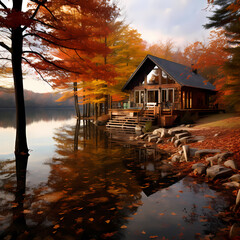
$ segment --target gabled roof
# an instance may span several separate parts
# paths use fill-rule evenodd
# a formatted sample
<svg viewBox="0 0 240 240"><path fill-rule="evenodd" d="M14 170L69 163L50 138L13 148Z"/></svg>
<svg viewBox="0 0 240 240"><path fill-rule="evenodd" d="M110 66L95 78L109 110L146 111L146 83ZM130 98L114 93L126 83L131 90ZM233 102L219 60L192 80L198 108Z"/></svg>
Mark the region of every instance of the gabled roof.
<svg viewBox="0 0 240 240"><path fill-rule="evenodd" d="M138 81L137 78L139 77L139 73L143 74L144 70L142 69L146 69L147 74L153 69L155 65L164 71L170 76L179 84L182 86L186 86L203 89L215 91L216 89L215 87L204 78L200 75L193 72L192 72L191 68L177 63L156 57L151 55L147 55L143 61L140 64L135 71L131 76L122 89L123 91L126 90L131 89L131 86L136 84L133 84L134 81ZM151 65L150 68L147 66Z"/></svg>

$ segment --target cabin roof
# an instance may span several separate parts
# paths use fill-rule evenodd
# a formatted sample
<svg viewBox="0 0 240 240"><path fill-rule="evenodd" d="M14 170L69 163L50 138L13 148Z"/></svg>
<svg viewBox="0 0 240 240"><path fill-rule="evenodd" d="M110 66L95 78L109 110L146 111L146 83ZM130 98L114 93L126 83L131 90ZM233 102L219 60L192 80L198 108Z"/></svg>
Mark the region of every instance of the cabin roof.
<svg viewBox="0 0 240 240"><path fill-rule="evenodd" d="M205 79L200 74L192 72L191 68L184 65L180 64L160 58L151 55L147 55L143 61L140 64L135 71L128 80L122 89L123 91L132 89L136 84L133 83L136 81L138 82L139 74L143 74L145 73L147 74L153 69L155 65L164 71L173 78L176 82L182 86L186 86L203 89L214 91L216 90L215 86L214 86Z"/></svg>

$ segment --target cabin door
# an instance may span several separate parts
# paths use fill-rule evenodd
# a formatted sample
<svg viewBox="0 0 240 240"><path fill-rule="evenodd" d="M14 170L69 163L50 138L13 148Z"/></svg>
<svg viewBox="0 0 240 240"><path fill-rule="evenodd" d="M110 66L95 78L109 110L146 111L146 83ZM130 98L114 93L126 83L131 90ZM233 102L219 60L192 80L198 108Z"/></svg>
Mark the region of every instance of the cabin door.
<svg viewBox="0 0 240 240"><path fill-rule="evenodd" d="M148 90L147 93L147 102L150 103L156 103L156 105L158 105L159 99L159 90Z"/></svg>

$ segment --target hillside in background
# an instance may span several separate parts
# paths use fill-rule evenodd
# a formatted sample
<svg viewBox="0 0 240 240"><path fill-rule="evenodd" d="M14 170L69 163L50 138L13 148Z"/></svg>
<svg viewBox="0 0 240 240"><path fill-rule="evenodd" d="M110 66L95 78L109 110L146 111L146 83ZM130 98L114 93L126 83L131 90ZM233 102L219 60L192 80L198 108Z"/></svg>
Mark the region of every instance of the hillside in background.
<svg viewBox="0 0 240 240"><path fill-rule="evenodd" d="M63 102L56 102L56 100L60 98L62 95L58 93L59 94L49 93L37 93L27 90L24 91L25 97L25 106L28 108L32 107L37 108L49 108L70 107L74 107L73 99L70 99ZM15 108L15 104L14 93L12 92L7 91L3 89L0 89L0 108Z"/></svg>

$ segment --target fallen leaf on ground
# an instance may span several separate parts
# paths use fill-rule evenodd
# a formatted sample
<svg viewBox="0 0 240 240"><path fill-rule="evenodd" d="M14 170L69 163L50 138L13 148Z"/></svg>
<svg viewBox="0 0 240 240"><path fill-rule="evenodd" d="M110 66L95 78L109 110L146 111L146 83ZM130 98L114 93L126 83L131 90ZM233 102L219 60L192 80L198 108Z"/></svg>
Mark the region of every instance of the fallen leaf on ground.
<svg viewBox="0 0 240 240"><path fill-rule="evenodd" d="M128 227L126 225L122 225L121 228L122 229L124 229Z"/></svg>

